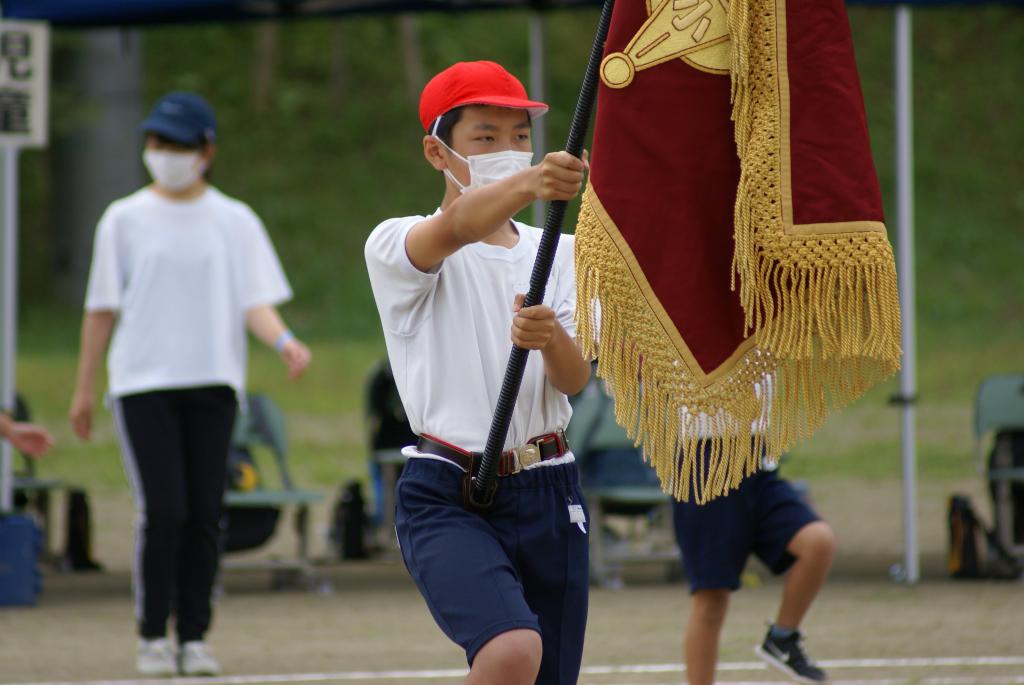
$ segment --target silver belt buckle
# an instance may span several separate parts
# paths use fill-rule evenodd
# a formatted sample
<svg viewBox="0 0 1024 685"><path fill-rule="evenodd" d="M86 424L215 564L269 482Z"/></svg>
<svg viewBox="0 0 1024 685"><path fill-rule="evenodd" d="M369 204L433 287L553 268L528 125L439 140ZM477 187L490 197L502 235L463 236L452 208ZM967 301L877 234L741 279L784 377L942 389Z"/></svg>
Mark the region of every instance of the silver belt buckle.
<svg viewBox="0 0 1024 685"><path fill-rule="evenodd" d="M515 449L516 465L515 474L524 469L540 462L540 450L536 445L531 443Z"/></svg>

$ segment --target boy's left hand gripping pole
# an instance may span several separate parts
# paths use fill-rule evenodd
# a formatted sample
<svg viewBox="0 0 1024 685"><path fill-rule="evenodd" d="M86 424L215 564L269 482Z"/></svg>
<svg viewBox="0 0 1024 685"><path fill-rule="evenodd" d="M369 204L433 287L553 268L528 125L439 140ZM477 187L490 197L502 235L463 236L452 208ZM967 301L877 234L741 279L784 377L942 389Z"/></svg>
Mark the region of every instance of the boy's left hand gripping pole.
<svg viewBox="0 0 1024 685"><path fill-rule="evenodd" d="M504 445L516 399L520 389L529 350L513 346L483 455L476 475L472 476L472 469L467 473L464 491L465 504L469 509L484 510L492 506L497 486L497 466ZM610 23L614 0L605 0L592 47L580 94L573 117L565 150L577 157L581 157L597 90L598 74ZM530 280L530 286L523 307L531 307L543 301L555 254L567 206L567 201L551 201L548 206L544 228Z"/></svg>

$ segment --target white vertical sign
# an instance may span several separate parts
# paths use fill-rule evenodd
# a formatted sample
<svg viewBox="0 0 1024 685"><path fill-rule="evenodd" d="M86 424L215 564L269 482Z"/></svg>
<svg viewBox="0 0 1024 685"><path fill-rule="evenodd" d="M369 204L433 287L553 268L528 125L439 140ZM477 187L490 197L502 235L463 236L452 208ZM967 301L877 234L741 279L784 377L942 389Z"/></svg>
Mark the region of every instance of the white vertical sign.
<svg viewBox="0 0 1024 685"><path fill-rule="evenodd" d="M41 147L46 146L48 134L49 50L49 26L45 22L23 21L0 21L0 146Z"/></svg>
<svg viewBox="0 0 1024 685"><path fill-rule="evenodd" d="M17 279L18 154L21 147L45 147L48 137L49 41L49 26L43 22L0 21L0 411L13 409L15 386ZM10 511L13 503L12 450L9 442L0 440L0 513Z"/></svg>

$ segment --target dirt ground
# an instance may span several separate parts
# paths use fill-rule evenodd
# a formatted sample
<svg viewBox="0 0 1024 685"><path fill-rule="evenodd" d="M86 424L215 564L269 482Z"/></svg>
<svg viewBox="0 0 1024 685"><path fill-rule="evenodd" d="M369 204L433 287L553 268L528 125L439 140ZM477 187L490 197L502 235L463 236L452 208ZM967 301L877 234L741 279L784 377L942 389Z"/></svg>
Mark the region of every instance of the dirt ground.
<svg viewBox="0 0 1024 685"><path fill-rule="evenodd" d="M978 489L948 482L923 484L920 510L923 581L913 588L889 580L888 566L900 560L902 536L898 482L842 482L815 483L811 491L817 508L835 527L843 545L832 576L804 627L812 655L827 666L836 682L886 684L1024 683L1024 585L1012 583L957 583L945 579L944 496L952 490L965 490L984 501ZM266 572L226 572L211 641L228 675L251 678L220 683L282 682L280 674L293 674L288 682L460 682L454 672L465 667L461 652L440 634L399 562L375 561L325 564L319 568L334 588L329 594L298 590L270 591ZM112 493L94 499L97 557L107 569L101 574L46 574L44 595L36 608L0 610L0 684L133 679L134 644L130 592L131 504L126 494ZM623 589L593 588L582 684L648 685L682 682L680 633L687 613L688 595L681 582L667 583L664 567L640 566L625 570ZM722 642L721 682L782 682L758 666L752 650L775 611L782 585L753 563L746 587L734 597ZM325 505L316 512L314 555L324 556ZM263 555L290 550L289 526L280 526L280 539ZM987 664L957 660L962 657L1014 657Z"/></svg>

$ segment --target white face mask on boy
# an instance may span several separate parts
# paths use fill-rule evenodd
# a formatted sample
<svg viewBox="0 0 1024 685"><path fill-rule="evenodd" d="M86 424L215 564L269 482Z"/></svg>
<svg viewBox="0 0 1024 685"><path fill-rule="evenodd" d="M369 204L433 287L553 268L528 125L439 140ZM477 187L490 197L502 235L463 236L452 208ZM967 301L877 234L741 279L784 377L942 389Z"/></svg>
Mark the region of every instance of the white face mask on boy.
<svg viewBox="0 0 1024 685"><path fill-rule="evenodd" d="M198 151L190 152L174 152L165 150L145 149L143 157L144 164L153 180L160 186L173 192L184 190L198 181L205 168Z"/></svg>
<svg viewBox="0 0 1024 685"><path fill-rule="evenodd" d="M533 153L511 150L483 154L471 155L467 158L462 156L450 147L435 134L435 139L453 155L467 164L470 176L470 181L468 185L462 184L447 167L444 171L445 175L464 193L471 189L478 188L502 180L527 169L532 165Z"/></svg>

